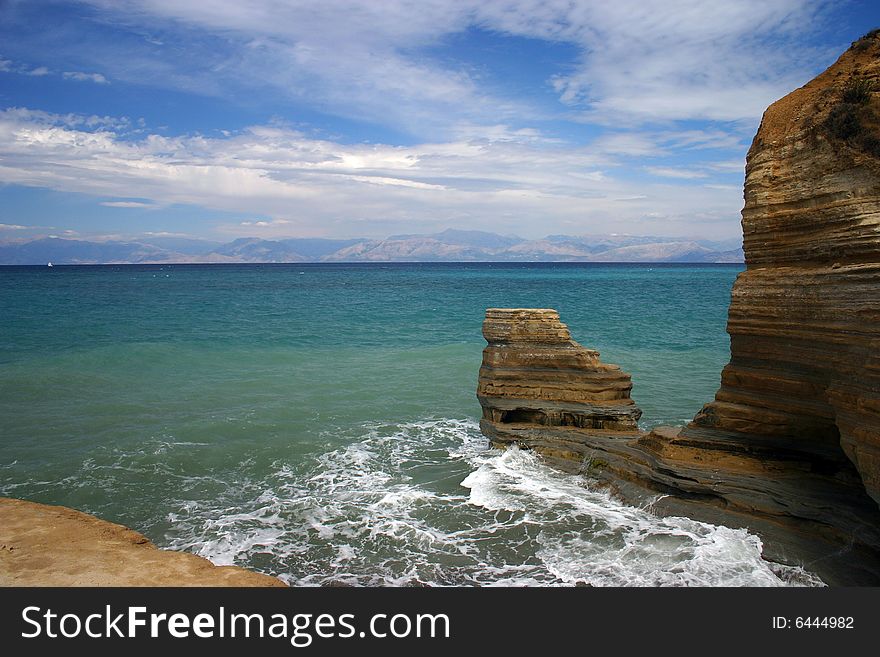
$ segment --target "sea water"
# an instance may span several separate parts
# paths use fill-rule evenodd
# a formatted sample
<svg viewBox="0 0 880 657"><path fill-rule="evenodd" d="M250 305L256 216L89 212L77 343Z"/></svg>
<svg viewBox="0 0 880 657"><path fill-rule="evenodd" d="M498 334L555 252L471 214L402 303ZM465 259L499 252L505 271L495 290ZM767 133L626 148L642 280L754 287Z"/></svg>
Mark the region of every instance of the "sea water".
<svg viewBox="0 0 880 657"><path fill-rule="evenodd" d="M730 349L725 323L731 287L741 265L490 264L350 264L1 267L0 277L0 495L74 507L139 530L159 546L194 552L217 563L248 566L297 585L755 585L818 584L809 572L764 561L760 539L748 532L679 518L658 518L647 508L628 507L585 478L557 472L526 451L490 449L478 430L479 408L474 392L483 346L481 324L486 307L549 307L557 309L576 340L634 375L633 397L643 410L642 427L686 422L713 396Z"/></svg>

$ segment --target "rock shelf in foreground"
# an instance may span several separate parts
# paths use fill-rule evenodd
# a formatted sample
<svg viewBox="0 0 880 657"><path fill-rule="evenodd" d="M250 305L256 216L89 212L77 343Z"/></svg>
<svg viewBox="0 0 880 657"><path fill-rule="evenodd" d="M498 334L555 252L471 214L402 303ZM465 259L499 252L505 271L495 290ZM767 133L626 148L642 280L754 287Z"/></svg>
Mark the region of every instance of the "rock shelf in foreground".
<svg viewBox="0 0 880 657"><path fill-rule="evenodd" d="M0 586L95 586L99 587L140 586L263 587L277 587L286 585L276 578L232 566L216 566L207 560L192 554L158 549L146 537L132 530L65 507L48 505L8 498L0 498Z"/></svg>

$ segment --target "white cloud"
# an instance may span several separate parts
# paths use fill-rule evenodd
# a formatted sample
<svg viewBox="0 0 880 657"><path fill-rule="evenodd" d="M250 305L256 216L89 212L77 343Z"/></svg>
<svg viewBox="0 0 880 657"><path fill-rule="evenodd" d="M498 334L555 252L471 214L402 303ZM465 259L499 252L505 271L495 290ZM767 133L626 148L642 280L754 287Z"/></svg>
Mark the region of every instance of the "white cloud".
<svg viewBox="0 0 880 657"><path fill-rule="evenodd" d="M152 68L171 84L193 85L196 77L205 87L216 90L218 77L244 84L267 85L340 114L414 130L436 128L452 131L468 123L486 126L542 114L520 95L491 84L491 72L470 69L467 63L436 54L447 40L472 28L497 34L569 44L576 49L578 59L546 74L562 102L586 120L616 125L678 120L757 121L767 104L813 76L816 64L831 63L831 52L818 52L803 43L831 4L822 0L741 0L724 3L695 0L619 0L615 2L585 2L521 0L440 0L363 2L359 0L325 0L320 3L270 0L191 2L164 0L88 0L99 9L126 17L126 21L205 33L225 42L230 51L225 56L189 57L189 61L216 61L209 71L182 70L187 60ZM125 75L126 57L110 63ZM140 62L133 74L142 76L147 69Z"/></svg>
<svg viewBox="0 0 880 657"><path fill-rule="evenodd" d="M26 230L30 227L14 224L8 224L0 223L0 230Z"/></svg>
<svg viewBox="0 0 880 657"><path fill-rule="evenodd" d="M803 66L805 61L814 62L817 54L803 43L824 3L799 0L746 0L724 3L696 2L692 0L621 0L617 2L574 3L565 10L564 35L583 48L580 65L572 72L554 77L554 87L565 104L584 109L588 119L605 122L704 119L721 121L756 120L768 103L807 80L815 72ZM530 33L526 19L511 28Z"/></svg>
<svg viewBox="0 0 880 657"><path fill-rule="evenodd" d="M214 139L200 135L167 137L152 133L135 140L114 128L112 119L92 122L83 117L54 115L19 108L0 113L0 182L42 187L103 197L139 198L146 201L102 201L129 207L131 203L190 204L226 212L257 213L260 218L221 227L225 232L243 234L257 226L266 235L384 236L401 228L474 227L535 237L554 232L648 231L654 234L693 233L695 224L712 216L711 237L737 234L741 192L689 186L686 193L680 184L631 182L616 174L619 157L600 148L559 143L471 140L423 143L408 146L349 144L315 139L279 126L258 126ZM291 208L296 208L296 218L290 218Z"/></svg>
<svg viewBox="0 0 880 657"><path fill-rule="evenodd" d="M134 201L111 201L107 202L101 202L100 205L108 207L119 208L152 208L156 206L151 203L138 202Z"/></svg>
<svg viewBox="0 0 880 657"><path fill-rule="evenodd" d="M7 72L12 71L29 76L36 77L44 77L53 73L47 66L39 66L31 68L21 64L13 66L13 62L10 60L0 59L0 72ZM103 75L99 73L90 73L78 71L66 71L61 74L64 79L79 81L86 81L101 84L109 84L109 80Z"/></svg>
<svg viewBox="0 0 880 657"><path fill-rule="evenodd" d="M745 159L739 160L732 160L712 162L708 162L703 165L714 171L736 173L743 173L745 166Z"/></svg>
<svg viewBox="0 0 880 657"><path fill-rule="evenodd" d="M22 107L10 107L3 110L3 114L7 120L14 120L37 124L62 126L69 128L84 128L90 130L102 129L118 131L128 130L130 126L129 118L92 115L82 115L70 113L66 114L59 114Z"/></svg>
<svg viewBox="0 0 880 657"><path fill-rule="evenodd" d="M251 227L264 228L276 226L282 226L292 223L288 220L284 219L276 219L272 220L251 220L243 221L239 223L240 226Z"/></svg>
<svg viewBox="0 0 880 657"><path fill-rule="evenodd" d="M104 75L97 73L89 73L77 71L67 71L62 74L64 79L79 81L87 81L99 84L109 84L109 82Z"/></svg>
<svg viewBox="0 0 880 657"><path fill-rule="evenodd" d="M735 185L713 184L704 184L703 187L710 189L728 191L734 191L740 194L742 187Z"/></svg>
<svg viewBox="0 0 880 657"><path fill-rule="evenodd" d="M451 126L450 135L453 139L466 140L506 141L527 142L559 143L560 140L547 138L534 128L514 128L509 125L501 124L492 125L464 122Z"/></svg>
<svg viewBox="0 0 880 657"><path fill-rule="evenodd" d="M742 131L735 128L731 131L717 130L656 130L631 128L627 131L607 131L594 142L592 146L600 148L604 152L632 158L661 156L684 152L717 151L740 151L744 152L752 135L752 131Z"/></svg>
<svg viewBox="0 0 880 657"><path fill-rule="evenodd" d="M621 132L612 132L599 137L592 145L604 152L616 155L635 157L660 155L665 152L656 136L647 133L631 132L627 133Z"/></svg>
<svg viewBox="0 0 880 657"><path fill-rule="evenodd" d="M75 66L104 73L66 71L64 78L100 83L127 81L222 97L254 92L317 111L410 133L405 145L345 143L344 138L322 139L276 124L219 132L220 137L151 134L147 127L122 117L59 115L25 109L9 109L0 116L0 181L137 201L105 201L110 207L125 208L182 203L261 218L231 222L223 229L243 234L257 226L263 234L384 235L388 228L475 227L534 236L551 232L621 231L692 234L704 223L722 237L738 234L743 156L765 105L808 79L833 57L805 44L829 3L818 0L740 0L735 3L708 3L697 0L619 0L613 3L558 0L420 0L285 2L274 0L184 2L177 0L86 0L103 20L125 16L126 25L142 28L144 51L129 43L124 54L106 42L81 50ZM538 88L522 86L527 76L496 80L489 62L482 68L448 50L449 42L476 28L497 38L519 37L566 45L575 59L550 65ZM1 60L0 70L13 70L13 63Z"/></svg>
<svg viewBox="0 0 880 657"><path fill-rule="evenodd" d="M653 176L662 177L684 179L695 179L708 177L707 173L693 169L672 167L661 167L649 166L644 169Z"/></svg>
<svg viewBox="0 0 880 657"><path fill-rule="evenodd" d="M409 180L401 178L396 178L384 176L373 176L351 175L350 179L358 182L362 182L377 185L393 185L421 189L445 190L447 188L442 185L431 184L414 180Z"/></svg>

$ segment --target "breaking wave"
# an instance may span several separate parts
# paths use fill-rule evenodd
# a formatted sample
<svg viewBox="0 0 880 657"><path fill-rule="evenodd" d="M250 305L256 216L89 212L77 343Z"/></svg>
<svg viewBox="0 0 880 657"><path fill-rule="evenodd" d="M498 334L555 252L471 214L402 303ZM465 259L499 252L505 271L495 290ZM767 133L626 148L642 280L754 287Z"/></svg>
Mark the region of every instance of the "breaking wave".
<svg viewBox="0 0 880 657"><path fill-rule="evenodd" d="M220 564L239 564L269 572L294 585L568 586L755 586L822 585L818 578L800 568L773 564L763 559L761 539L749 532L677 517L659 518L646 509L625 505L580 476L557 472L527 451L490 449L473 421L441 419L401 424L366 424L347 446L294 462L276 461L268 478L237 480L220 496L209 501L180 500L169 515L164 547L191 551Z"/></svg>

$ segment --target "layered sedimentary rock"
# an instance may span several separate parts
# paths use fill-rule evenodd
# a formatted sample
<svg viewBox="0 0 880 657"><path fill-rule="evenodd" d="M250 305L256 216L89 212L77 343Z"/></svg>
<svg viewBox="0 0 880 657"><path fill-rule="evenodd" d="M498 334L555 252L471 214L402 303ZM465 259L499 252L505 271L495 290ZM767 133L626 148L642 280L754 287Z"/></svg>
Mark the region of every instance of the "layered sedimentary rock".
<svg viewBox="0 0 880 657"><path fill-rule="evenodd" d="M704 429L794 443L795 449L833 459L842 451L854 465L868 494L880 503L880 239L880 149L876 149L880 94L871 92L880 77L880 44L876 35L868 35L817 78L769 107L748 155L742 225L747 269L735 282L727 327L731 337L731 361L722 374L722 384L713 403L708 404L684 433L693 436L707 435Z"/></svg>
<svg viewBox="0 0 880 657"><path fill-rule="evenodd" d="M636 426L641 412L630 397L631 378L616 366L600 362L598 353L575 343L554 309L489 309L482 329L488 344L484 351L477 392L482 409L481 430L496 447L515 445L535 451L557 466L608 485L631 502L648 503L659 513L687 516L755 531L765 539L765 554L775 560L805 566L831 584L880 584L880 510L866 493L857 471L840 447L817 441L701 427L658 427L647 433Z"/></svg>
<svg viewBox="0 0 880 657"><path fill-rule="evenodd" d="M482 332L488 344L483 353L477 395L483 410L481 430L495 442L502 445L514 441L539 450L547 456L569 460L581 457L578 444L567 445L559 433L549 436L554 429L576 428L587 435L636 436L641 412L630 397L632 386L631 377L615 365L601 363L598 352L586 348L571 339L570 332L554 309L487 309ZM535 427L543 429L529 440L524 438L524 433Z"/></svg>
<svg viewBox="0 0 880 657"><path fill-rule="evenodd" d="M496 444L513 442L538 450L609 483L628 498L647 499L645 491L666 494L654 504L657 511L747 527L764 536L766 555L813 569L831 583L880 584L880 234L880 36L873 32L858 42L818 78L773 104L766 112L747 157L743 225L746 268L734 285L728 323L732 358L723 371L717 396L685 428L661 428L636 436L588 430L569 422L505 422L504 405L482 393L495 388L517 400L514 370L505 373L502 388L495 384L494 362L505 362L509 350L518 363L528 345L490 341L479 384L484 411L483 430ZM571 379L567 374L554 381L549 366L536 379L526 366L522 374L526 389L553 389ZM506 330L510 334L528 333L529 322ZM486 317L489 325L500 312L492 309ZM535 418L540 408L528 407Z"/></svg>
<svg viewBox="0 0 880 657"><path fill-rule="evenodd" d="M269 587L286 586L276 578L232 566L216 566L207 560L192 554L157 549L146 537L132 530L65 507L51 506L9 498L0 498L0 586L144 586Z"/></svg>

